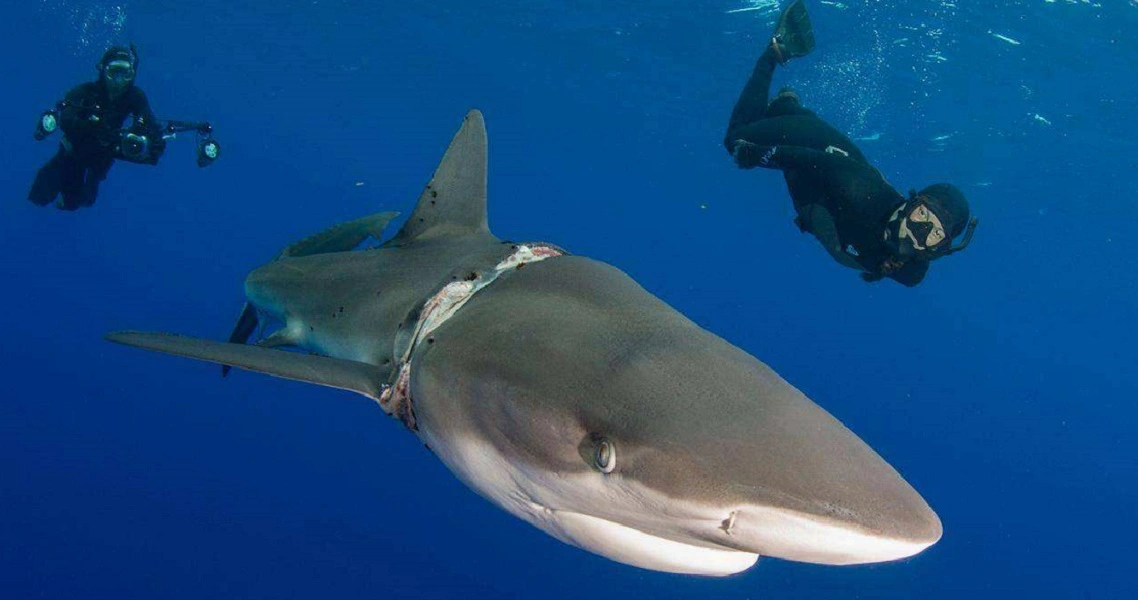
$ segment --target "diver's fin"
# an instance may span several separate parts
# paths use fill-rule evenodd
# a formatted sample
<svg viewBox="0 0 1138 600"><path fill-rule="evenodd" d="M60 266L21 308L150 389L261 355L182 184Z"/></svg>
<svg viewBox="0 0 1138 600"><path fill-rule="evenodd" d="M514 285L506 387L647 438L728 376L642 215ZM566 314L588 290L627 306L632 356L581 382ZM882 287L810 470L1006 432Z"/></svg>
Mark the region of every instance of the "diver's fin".
<svg viewBox="0 0 1138 600"><path fill-rule="evenodd" d="M392 219L400 214L396 212L382 212L332 226L318 233L291 244L282 251L278 258L309 256L319 254L348 251L353 249L369 237L381 242L384 229Z"/></svg>
<svg viewBox="0 0 1138 600"><path fill-rule="evenodd" d="M478 110L472 110L466 116L460 129L451 142L434 175L419 199L415 209L399 232L388 244L395 246L446 236L489 236L486 206L487 141L483 116Z"/></svg>
<svg viewBox="0 0 1138 600"><path fill-rule="evenodd" d="M105 337L110 341L130 346L237 367L282 378L357 392L374 400L378 400L381 393L381 372L373 365L356 361L309 355L242 344L229 343L164 333L127 332L112 332Z"/></svg>
<svg viewBox="0 0 1138 600"><path fill-rule="evenodd" d="M255 307L251 304L246 302L240 315L229 337L229 343L244 344L249 338L258 326L258 316ZM221 370L222 377L226 377L231 369L231 365L223 364Z"/></svg>
<svg viewBox="0 0 1138 600"><path fill-rule="evenodd" d="M815 48L815 37L812 30L812 25L803 0L793 0L784 10L781 14L773 36L772 45L778 57L780 63L784 64L792 58L802 57L810 53Z"/></svg>

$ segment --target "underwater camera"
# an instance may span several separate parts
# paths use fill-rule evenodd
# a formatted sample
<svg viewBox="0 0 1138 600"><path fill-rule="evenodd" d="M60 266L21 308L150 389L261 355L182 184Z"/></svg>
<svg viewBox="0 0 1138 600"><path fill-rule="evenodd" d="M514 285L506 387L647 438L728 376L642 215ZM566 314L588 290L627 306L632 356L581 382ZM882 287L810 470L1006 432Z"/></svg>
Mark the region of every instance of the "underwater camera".
<svg viewBox="0 0 1138 600"><path fill-rule="evenodd" d="M191 122L170 120L166 122L161 129L161 137L153 140L145 131L138 132L136 127L121 133L118 148L117 157L130 162L145 164L156 164L164 152L167 141L175 139L179 133L194 131L197 137L196 160L199 167L210 166L220 155L220 144L212 138L212 125L207 122Z"/></svg>
<svg viewBox="0 0 1138 600"><path fill-rule="evenodd" d="M162 150L154 151L149 137L144 134L140 135L128 130L121 132L118 148L118 158L131 162L146 164L156 164L161 156Z"/></svg>
<svg viewBox="0 0 1138 600"><path fill-rule="evenodd" d="M130 126L117 132L112 145L115 158L133 163L156 165L165 151L167 142L176 138L178 133L195 132L197 138L196 161L199 167L209 166L220 156L221 146L212 136L213 129L211 123L170 120L162 122L157 129L148 128L143 120L136 119ZM44 111L37 122L34 136L36 140L44 140L59 129L62 111L68 107L67 101L60 101L54 108Z"/></svg>

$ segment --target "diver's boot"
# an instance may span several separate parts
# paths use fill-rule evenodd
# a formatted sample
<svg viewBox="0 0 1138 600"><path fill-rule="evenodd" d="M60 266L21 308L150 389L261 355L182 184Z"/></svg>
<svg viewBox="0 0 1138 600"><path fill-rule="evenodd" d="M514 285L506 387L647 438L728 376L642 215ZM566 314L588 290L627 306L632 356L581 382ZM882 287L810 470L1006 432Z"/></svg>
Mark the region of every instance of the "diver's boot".
<svg viewBox="0 0 1138 600"><path fill-rule="evenodd" d="M785 65L790 59L805 56L813 50L815 45L815 39L812 29L812 25L803 0L793 0L783 11L773 34L770 45L779 63Z"/></svg>

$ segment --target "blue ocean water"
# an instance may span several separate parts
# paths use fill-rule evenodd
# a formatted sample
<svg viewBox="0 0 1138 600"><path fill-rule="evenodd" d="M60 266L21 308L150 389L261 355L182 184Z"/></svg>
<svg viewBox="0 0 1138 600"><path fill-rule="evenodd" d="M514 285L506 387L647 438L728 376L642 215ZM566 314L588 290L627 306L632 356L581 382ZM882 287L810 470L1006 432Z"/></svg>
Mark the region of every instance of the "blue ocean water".
<svg viewBox="0 0 1138 600"><path fill-rule="evenodd" d="M816 53L780 71L775 85L793 84L810 107L847 132L899 190L945 180L961 185L982 222L968 251L936 263L922 286L867 285L795 229L786 188L777 172L737 170L720 143L730 109L778 13L770 1L392 2L331 1L221 2L31 0L7 5L0 26L4 155L0 212L0 366L0 598L641 598L954 598L967 597L1134 598L1132 541L1138 532L1136 272L1131 258L1138 168L1138 4L1132 0L1009 0L1001 2L807 0L819 41ZM766 559L742 575L718 580L662 574L624 566L562 544L477 497L395 422L355 395L244 373L220 380L214 367L110 345L101 336L116 329L165 330L223 339L241 307L243 276L286 244L336 222L381 210L409 211L467 109L483 110L490 135L490 224L503 238L544 239L617 266L692 319L766 362L878 450L929 502L944 522L944 539L913 559L873 566L828 567ZM107 44L136 42L142 58L139 81L160 117L211 120L226 154L208 170L195 167L191 140L175 140L158 167L115 165L94 208L73 213L38 208L23 199L36 169L54 152L54 143L32 141L34 118L92 71Z"/></svg>

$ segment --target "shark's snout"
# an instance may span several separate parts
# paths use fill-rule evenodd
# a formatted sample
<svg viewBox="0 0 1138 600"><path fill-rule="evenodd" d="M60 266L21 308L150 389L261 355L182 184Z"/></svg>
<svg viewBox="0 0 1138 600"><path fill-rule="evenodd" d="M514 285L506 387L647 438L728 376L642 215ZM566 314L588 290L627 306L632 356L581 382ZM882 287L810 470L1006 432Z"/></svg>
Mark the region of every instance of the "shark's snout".
<svg viewBox="0 0 1138 600"><path fill-rule="evenodd" d="M919 553L939 540L942 533L940 519L926 505L914 511L903 521L894 521L888 529L865 527L856 517L849 515L828 518L815 515L797 513L770 506L751 506L729 512L721 524L721 541L730 547L760 555L820 564L843 565L891 561L906 558Z"/></svg>

